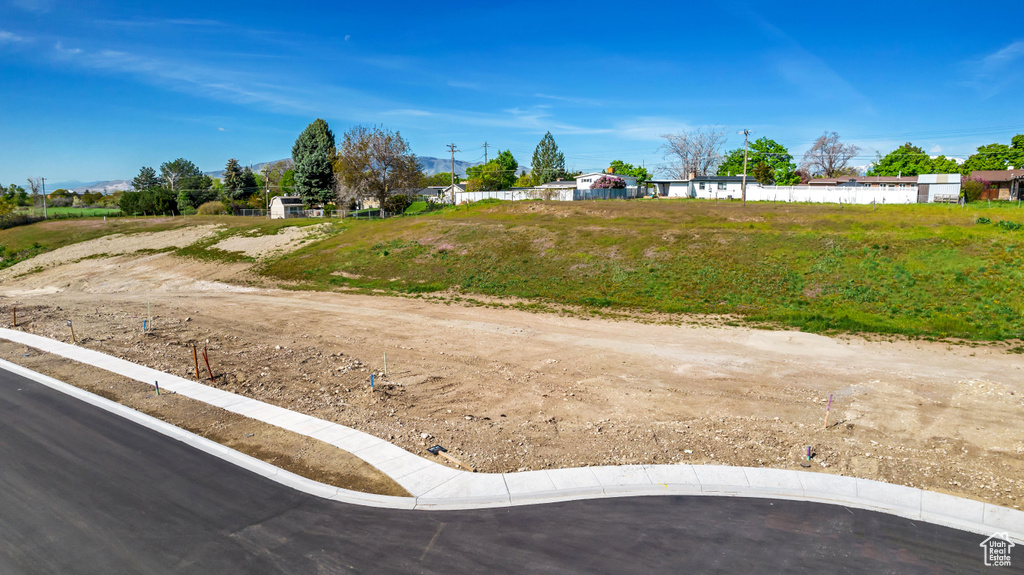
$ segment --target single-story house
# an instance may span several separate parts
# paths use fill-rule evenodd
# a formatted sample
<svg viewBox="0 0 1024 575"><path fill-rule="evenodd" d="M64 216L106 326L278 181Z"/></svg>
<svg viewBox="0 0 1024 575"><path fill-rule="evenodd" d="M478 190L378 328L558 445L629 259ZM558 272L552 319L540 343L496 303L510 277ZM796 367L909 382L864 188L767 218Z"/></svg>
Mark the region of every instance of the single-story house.
<svg viewBox="0 0 1024 575"><path fill-rule="evenodd" d="M593 172L579 175L575 177L575 187L578 193L574 194L574 199L580 200L596 198L635 198L638 192L637 183L637 177L623 174L616 174L612 168L608 168L605 172ZM603 176L618 178L624 181L626 188L615 190L602 189L604 190L591 192L593 184Z"/></svg>
<svg viewBox="0 0 1024 575"><path fill-rule="evenodd" d="M652 180L648 182L654 186L659 196L666 197L683 197L707 199L738 199L742 197L743 176L694 176L687 180L674 179ZM757 180L748 175L746 179L747 188L758 185Z"/></svg>
<svg viewBox="0 0 1024 575"><path fill-rule="evenodd" d="M971 179L981 179L992 183L992 193L986 199L1014 200L1024 199L1021 194L1024 192L1024 168L1004 170L986 170L972 171L970 175Z"/></svg>
<svg viewBox="0 0 1024 575"><path fill-rule="evenodd" d="M814 178L809 181L807 185L814 186L827 186L832 187L841 186L849 186L854 185L868 187L908 187L917 185L917 176L846 176L838 178Z"/></svg>
<svg viewBox="0 0 1024 575"><path fill-rule="evenodd" d="M297 196L279 196L272 198L270 206L270 219L281 219L295 217L303 217L305 214L303 203L301 198Z"/></svg>

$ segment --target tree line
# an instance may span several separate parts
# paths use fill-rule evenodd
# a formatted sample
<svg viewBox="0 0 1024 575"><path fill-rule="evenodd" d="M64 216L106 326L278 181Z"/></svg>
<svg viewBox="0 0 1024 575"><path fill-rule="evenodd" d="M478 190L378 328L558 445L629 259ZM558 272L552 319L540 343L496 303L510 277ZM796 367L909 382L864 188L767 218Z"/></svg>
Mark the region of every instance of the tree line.
<svg viewBox="0 0 1024 575"><path fill-rule="evenodd" d="M762 137L749 143L748 149L738 148L721 154L726 138L725 130L707 127L673 134L665 134L662 149L668 163L661 169L675 179L689 179L691 175L700 176L716 175L720 176L743 175L746 155L747 173L762 184L791 185L806 183L813 178L838 178L858 175L858 169L850 163L862 151L857 145L843 142L836 132L827 132L818 138L805 153L799 168L787 148L770 138ZM866 172L868 176L913 176L932 173L959 173L966 177L975 170L1000 170L1024 166L1024 135L1013 136L1010 145L997 143L981 146L962 164L943 155L933 157L920 147L908 142L884 155L878 153Z"/></svg>

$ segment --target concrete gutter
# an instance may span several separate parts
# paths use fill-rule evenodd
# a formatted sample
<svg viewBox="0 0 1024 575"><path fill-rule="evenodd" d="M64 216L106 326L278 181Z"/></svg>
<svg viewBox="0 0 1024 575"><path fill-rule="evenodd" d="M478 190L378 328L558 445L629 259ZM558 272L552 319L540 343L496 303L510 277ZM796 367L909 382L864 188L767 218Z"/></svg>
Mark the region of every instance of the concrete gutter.
<svg viewBox="0 0 1024 575"><path fill-rule="evenodd" d="M1004 531L1016 542L1024 543L1024 512L1017 510L935 492L852 477L790 470L702 465L642 465L587 467L498 474L470 473L453 469L409 452L379 438L348 427L201 384L85 348L14 330L0 328L0 337L149 384L159 381L163 389L328 443L349 452L382 471L411 493L413 497L397 497L368 494L325 485L289 472L89 392L0 359L1 367L121 416L300 491L325 498L354 504L403 509L444 510L502 507L595 498L664 495L701 495L750 497L810 501L877 511L986 535Z"/></svg>

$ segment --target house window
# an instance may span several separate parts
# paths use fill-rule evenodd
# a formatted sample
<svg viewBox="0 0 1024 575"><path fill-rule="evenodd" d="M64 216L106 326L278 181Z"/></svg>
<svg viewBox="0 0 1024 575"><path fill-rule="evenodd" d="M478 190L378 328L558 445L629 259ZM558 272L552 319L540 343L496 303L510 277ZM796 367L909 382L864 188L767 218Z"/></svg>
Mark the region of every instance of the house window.
<svg viewBox="0 0 1024 575"><path fill-rule="evenodd" d="M727 188L727 183L725 182L719 182L717 187L718 187L719 190L726 190Z"/></svg>
<svg viewBox="0 0 1024 575"><path fill-rule="evenodd" d="M700 182L699 187L700 190L704 190L705 188L705 184L704 182Z"/></svg>

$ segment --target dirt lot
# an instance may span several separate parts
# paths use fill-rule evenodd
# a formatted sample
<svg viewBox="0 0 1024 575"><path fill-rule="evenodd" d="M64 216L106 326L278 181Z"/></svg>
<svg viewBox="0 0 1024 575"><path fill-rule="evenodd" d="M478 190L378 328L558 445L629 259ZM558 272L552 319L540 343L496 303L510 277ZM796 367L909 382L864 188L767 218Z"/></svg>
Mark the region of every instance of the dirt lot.
<svg viewBox="0 0 1024 575"><path fill-rule="evenodd" d="M800 469L810 445L810 470L863 477L940 491L1019 508L1024 490L1024 360L1001 345L973 347L914 341L869 341L855 337L831 338L795 332L589 319L418 299L288 291L238 285L248 278L245 264L197 263L160 253L80 260L15 277L0 277L0 312L10 318L10 305L18 304L19 326L32 333L68 340L67 320L72 318L80 344L182 376L193 376L191 344L208 347L217 386L367 431L417 453L438 442L482 471L495 472L600 464L695 462ZM141 325L151 301L155 329L144 336ZM829 395L834 396L828 429L823 429ZM374 393L368 390L370 372L378 374Z"/></svg>

